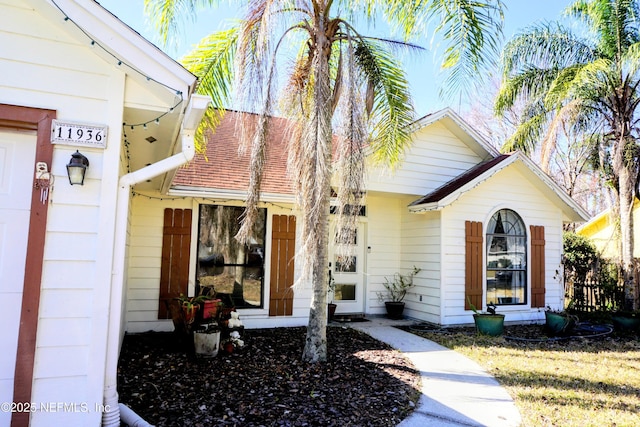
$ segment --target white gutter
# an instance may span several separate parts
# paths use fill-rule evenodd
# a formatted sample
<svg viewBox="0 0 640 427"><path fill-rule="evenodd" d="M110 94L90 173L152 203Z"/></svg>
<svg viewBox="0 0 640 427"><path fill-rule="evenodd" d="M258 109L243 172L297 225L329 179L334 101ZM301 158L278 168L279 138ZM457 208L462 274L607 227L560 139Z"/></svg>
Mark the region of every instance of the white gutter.
<svg viewBox="0 0 640 427"><path fill-rule="evenodd" d="M109 311L105 371L104 398L103 402L106 409L102 417L102 427L120 427L120 411L117 392L117 367L120 350L124 301L124 275L130 198L131 186L168 172L183 165L192 160L195 154L195 144L194 140L195 130L200 122L209 102L208 98L201 96L193 95L186 110L180 135L182 151L172 156L138 170L120 177L117 199L113 259L113 267Z"/></svg>

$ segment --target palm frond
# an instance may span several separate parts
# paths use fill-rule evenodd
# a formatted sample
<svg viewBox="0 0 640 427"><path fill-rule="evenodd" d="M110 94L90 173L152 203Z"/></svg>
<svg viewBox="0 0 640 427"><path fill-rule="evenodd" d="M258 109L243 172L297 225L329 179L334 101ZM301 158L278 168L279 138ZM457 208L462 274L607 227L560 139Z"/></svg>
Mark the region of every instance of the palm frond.
<svg viewBox="0 0 640 427"><path fill-rule="evenodd" d="M219 0L144 0L144 14L151 19L155 29L160 36L163 45L167 45L170 40L177 35L180 29L180 24L184 24L184 18L186 17L194 22L201 7L218 5Z"/></svg>
<svg viewBox="0 0 640 427"><path fill-rule="evenodd" d="M214 33L204 38L196 45L192 51L180 59L181 64L198 78L198 93L210 95L214 108L225 108L230 100L232 83L234 78L234 62L238 39L239 28L237 26L227 30Z"/></svg>
<svg viewBox="0 0 640 427"><path fill-rule="evenodd" d="M371 147L375 160L391 167L397 165L404 150L410 141L409 124L414 120L414 111L411 101L409 86L403 71L380 44L366 40L358 39L354 53L357 65L373 90L374 97L371 113L371 120L373 124Z"/></svg>
<svg viewBox="0 0 640 427"><path fill-rule="evenodd" d="M428 16L441 23L436 27L435 33L442 35L446 45L442 67L449 72L445 85L443 93L451 94L461 89L467 92L471 83L481 81L487 70L496 63L498 50L502 40L503 15L504 5L500 0L482 2L475 0L432 0L427 8Z"/></svg>

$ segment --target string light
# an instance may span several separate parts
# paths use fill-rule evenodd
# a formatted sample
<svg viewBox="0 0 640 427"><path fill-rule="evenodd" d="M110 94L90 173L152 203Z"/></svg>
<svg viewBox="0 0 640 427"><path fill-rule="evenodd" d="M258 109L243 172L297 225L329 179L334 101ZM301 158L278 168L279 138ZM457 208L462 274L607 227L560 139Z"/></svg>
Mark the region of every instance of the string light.
<svg viewBox="0 0 640 427"><path fill-rule="evenodd" d="M118 66L124 65L133 71L142 76L149 82L153 82L162 86L174 92L179 98L175 104L169 108L169 110L150 120L138 123L123 123L123 126L130 126L132 131L137 127L142 126L146 128L146 125L153 122L159 124L161 119L168 114L173 112L175 108L179 107L183 102L184 100L182 91L169 86L161 82L156 80L142 72L130 64L125 62L92 38L84 29L65 13L55 0L52 0L53 5L57 8L64 17L64 21L70 21L89 39L92 46L97 46L114 59Z"/></svg>
<svg viewBox="0 0 640 427"><path fill-rule="evenodd" d="M200 204L222 204L242 202L246 202L246 200L236 199L220 199L218 200L199 197L181 196L151 196L134 190L130 193L134 196L143 197L150 200L158 200L162 201L167 200L193 200ZM260 201L261 205L277 207L277 208L288 211L294 211L293 207L282 206L272 202L261 202Z"/></svg>

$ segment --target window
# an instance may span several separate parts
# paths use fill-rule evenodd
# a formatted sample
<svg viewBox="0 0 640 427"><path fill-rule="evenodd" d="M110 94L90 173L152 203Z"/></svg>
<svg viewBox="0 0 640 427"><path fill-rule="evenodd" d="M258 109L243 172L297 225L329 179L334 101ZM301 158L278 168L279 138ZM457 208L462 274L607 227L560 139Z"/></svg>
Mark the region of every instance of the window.
<svg viewBox="0 0 640 427"><path fill-rule="evenodd" d="M199 237L197 253L197 276L199 286L213 288L216 293L230 294L237 308L258 308L263 306L262 297L263 293L266 217L266 209L260 209L257 221L254 227L254 240L248 245L242 245L234 238L240 227L240 220L244 211L244 207L239 207L215 205L201 205L199 217Z"/></svg>
<svg viewBox="0 0 640 427"><path fill-rule="evenodd" d="M486 240L487 248L487 266L486 277L487 283L486 304L506 305L527 304L527 243L526 230L523 222L517 213L508 209L502 209L494 214L488 224Z"/></svg>

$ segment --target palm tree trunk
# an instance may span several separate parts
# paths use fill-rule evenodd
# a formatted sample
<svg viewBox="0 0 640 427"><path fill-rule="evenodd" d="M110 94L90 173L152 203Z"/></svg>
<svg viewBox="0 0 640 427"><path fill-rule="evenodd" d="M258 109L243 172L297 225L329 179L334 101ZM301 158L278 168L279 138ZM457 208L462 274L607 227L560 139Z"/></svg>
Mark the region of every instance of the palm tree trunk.
<svg viewBox="0 0 640 427"><path fill-rule="evenodd" d="M328 278L326 271L328 264L329 219L330 184L332 133L331 121L332 117L329 63L331 45L325 34L324 13L318 13L316 20L314 70L315 78L313 110L311 125L315 126L316 144L314 151L315 156L309 159L314 179L308 183L314 187L307 190L314 195L312 203L303 204L303 214L306 220L314 218L318 223L305 225L316 240L315 249L315 259L305 261L312 262L312 297L305 345L301 359L308 362L324 362L327 358L326 330L328 318L327 302Z"/></svg>
<svg viewBox="0 0 640 427"><path fill-rule="evenodd" d="M624 282L625 300L625 309L632 310L637 309L638 302L636 296L636 287L634 261L634 239L633 208L635 196L635 186L633 174L628 167L622 167L619 174L620 225L621 229L621 257L622 277Z"/></svg>

